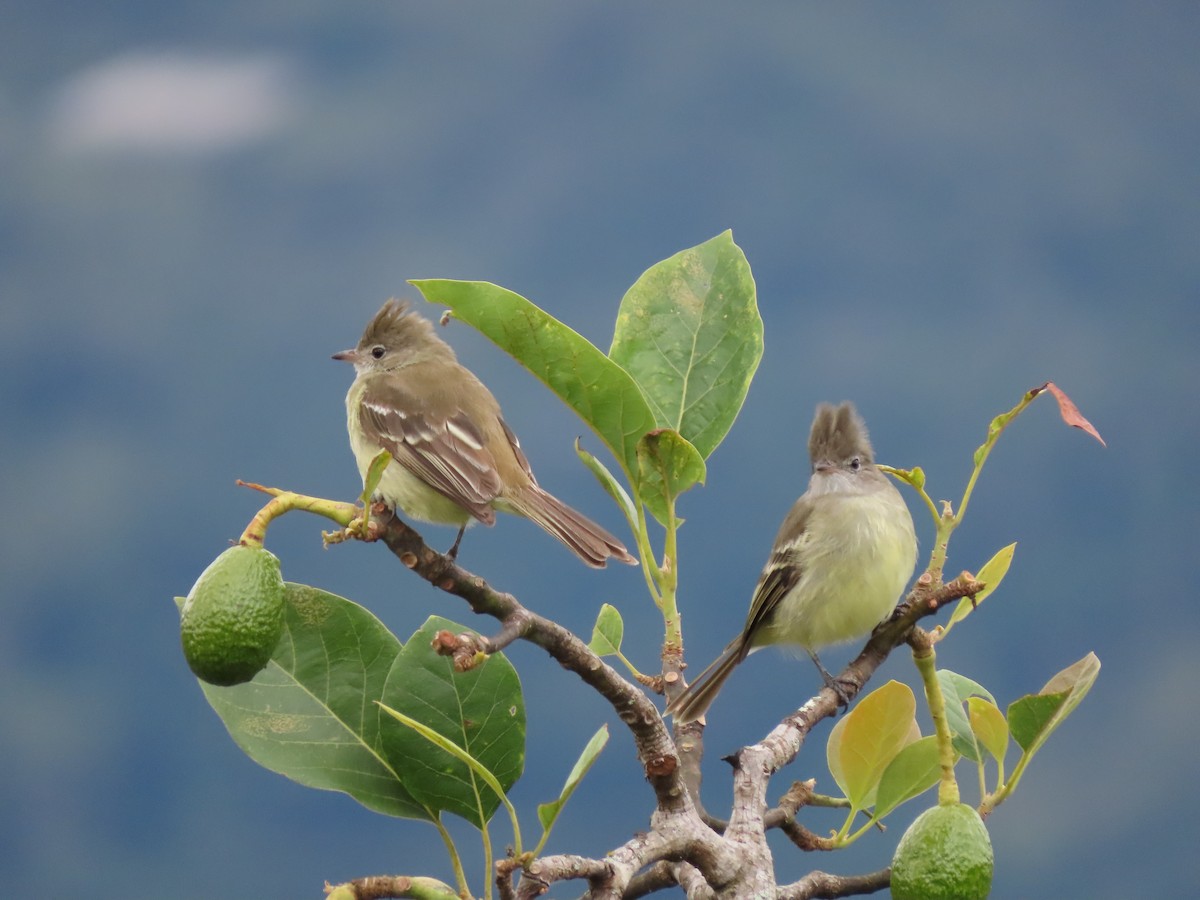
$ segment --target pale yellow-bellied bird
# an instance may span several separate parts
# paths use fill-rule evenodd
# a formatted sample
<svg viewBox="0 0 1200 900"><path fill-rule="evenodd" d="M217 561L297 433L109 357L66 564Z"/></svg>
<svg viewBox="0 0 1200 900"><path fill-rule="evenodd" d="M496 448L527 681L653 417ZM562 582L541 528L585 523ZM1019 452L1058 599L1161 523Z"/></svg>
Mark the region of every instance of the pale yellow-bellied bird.
<svg viewBox="0 0 1200 900"><path fill-rule="evenodd" d="M708 668L667 706L679 725L702 718L733 669L755 650L773 644L795 644L807 650L826 682L844 701L844 693L821 664L816 652L819 648L864 636L892 612L914 570L918 545L910 512L896 488L876 466L866 426L850 402L836 407L822 403L816 409L809 440L812 474L806 491L792 507L781 526L755 590L743 630Z"/></svg>

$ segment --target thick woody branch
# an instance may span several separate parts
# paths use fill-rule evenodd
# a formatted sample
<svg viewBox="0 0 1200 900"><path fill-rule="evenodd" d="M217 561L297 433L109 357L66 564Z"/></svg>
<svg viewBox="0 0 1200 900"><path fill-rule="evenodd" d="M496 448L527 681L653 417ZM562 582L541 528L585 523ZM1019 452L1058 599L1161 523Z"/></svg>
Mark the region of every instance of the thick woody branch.
<svg viewBox="0 0 1200 900"><path fill-rule="evenodd" d="M618 900L631 896L640 896L674 883L684 886L689 896L712 897L710 885L717 888L735 881L744 875L745 863L734 849L727 846L691 814L654 815L650 832L640 833L608 854L602 861L566 855L540 858L527 866L518 887L518 898L530 898L545 892L556 881L584 878L589 882L588 900ZM681 862L685 854L692 865Z"/></svg>
<svg viewBox="0 0 1200 900"><path fill-rule="evenodd" d="M586 879L592 885L594 897L597 890L604 892L615 874L606 861L570 855L560 855L536 860L525 867L516 894L517 900L525 900L540 896L549 890L551 884L561 880Z"/></svg>
<svg viewBox="0 0 1200 900"><path fill-rule="evenodd" d="M471 635L459 636L459 646L451 651L460 666L476 652L495 653L519 637L540 647L565 668L573 672L608 701L632 733L647 778L655 793L660 811L690 809L691 800L679 772L674 745L657 709L642 690L625 679L566 628L523 607L512 595L495 590L484 579L465 570L452 559L429 548L418 533L394 516L380 532L380 537L404 565L440 589L464 599L477 614L492 616L501 623L501 631L493 638Z"/></svg>

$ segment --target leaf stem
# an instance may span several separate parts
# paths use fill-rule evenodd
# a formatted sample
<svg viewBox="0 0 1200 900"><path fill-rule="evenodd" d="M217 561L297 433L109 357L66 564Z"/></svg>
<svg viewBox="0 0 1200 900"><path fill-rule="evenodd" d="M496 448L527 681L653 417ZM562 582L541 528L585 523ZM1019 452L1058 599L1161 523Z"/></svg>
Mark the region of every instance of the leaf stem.
<svg viewBox="0 0 1200 900"><path fill-rule="evenodd" d="M974 452L974 467L954 518L956 526L962 520L982 468L1001 434L1008 426L1043 390L1039 387L1026 392L1016 406L1010 410L995 417L989 425L988 433L984 443Z"/></svg>
<svg viewBox="0 0 1200 900"><path fill-rule="evenodd" d="M452 837L442 822L440 813L433 816L432 821L442 839L451 860L460 897L470 897L470 891L462 861Z"/></svg>
<svg viewBox="0 0 1200 900"><path fill-rule="evenodd" d="M650 541L645 507L639 497L636 501L637 515L636 525L631 523L636 537L639 550L639 557L642 563L642 569L651 598L657 607L662 608L662 600L661 587L658 580L659 567Z"/></svg>
<svg viewBox="0 0 1200 900"><path fill-rule="evenodd" d="M1015 790L1031 757L1030 753L1026 751L1022 754L1007 781L1001 783L994 793L985 795L981 802L979 810L981 816L986 817L996 807L1006 800L1011 793Z"/></svg>
<svg viewBox="0 0 1200 900"><path fill-rule="evenodd" d="M677 559L677 534L679 522L676 516L674 497L669 497L667 503L668 512L662 564L658 570L658 580L661 590L658 604L663 616L664 624L664 642L666 647L682 648L682 635L677 603L678 572Z"/></svg>
<svg viewBox="0 0 1200 900"><path fill-rule="evenodd" d="M481 816L482 826L480 830L484 859L484 900L491 900L493 887L493 876L494 856L488 823Z"/></svg>
<svg viewBox="0 0 1200 900"><path fill-rule="evenodd" d="M924 473L918 469L910 470L904 470L881 464L876 467L896 479L903 482L913 488L927 508L935 522L940 518L936 505L924 488Z"/></svg>

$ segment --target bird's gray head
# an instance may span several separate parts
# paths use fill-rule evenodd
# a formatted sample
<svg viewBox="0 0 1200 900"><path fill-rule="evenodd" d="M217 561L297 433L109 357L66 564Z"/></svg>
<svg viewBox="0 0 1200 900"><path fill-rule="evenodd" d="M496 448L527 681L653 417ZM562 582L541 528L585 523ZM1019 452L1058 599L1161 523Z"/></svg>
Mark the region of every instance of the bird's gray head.
<svg viewBox="0 0 1200 900"><path fill-rule="evenodd" d="M846 402L836 406L826 403L819 404L816 410L809 437L809 451L813 472L840 471L850 474L873 468L874 454L865 424L852 403Z"/></svg>
<svg viewBox="0 0 1200 900"><path fill-rule="evenodd" d="M435 333L432 323L412 310L407 302L392 299L387 301L368 324L356 348L334 354L334 359L351 362L358 372L371 371L385 371L412 364L428 356L455 359L452 349Z"/></svg>

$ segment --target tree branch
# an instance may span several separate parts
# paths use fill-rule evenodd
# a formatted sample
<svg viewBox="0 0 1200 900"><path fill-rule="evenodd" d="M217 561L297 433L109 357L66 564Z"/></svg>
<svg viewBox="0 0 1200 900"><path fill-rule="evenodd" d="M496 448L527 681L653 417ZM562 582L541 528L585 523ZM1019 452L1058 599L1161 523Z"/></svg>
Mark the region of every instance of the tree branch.
<svg viewBox="0 0 1200 900"><path fill-rule="evenodd" d="M691 809L691 800L679 772L674 744L657 709L644 692L608 665L570 631L522 606L512 595L494 590L483 578L465 570L452 559L429 548L417 532L394 516L380 532L380 537L404 565L440 589L464 599L477 614L488 615L501 622L501 632L493 639L472 635L459 638L485 654L495 652L519 637L542 648L553 658L575 674L607 700L632 733L643 770L654 791L660 811Z"/></svg>
<svg viewBox="0 0 1200 900"><path fill-rule="evenodd" d="M609 666L570 631L522 606L512 595L495 590L484 579L460 567L454 560L427 547L417 532L394 516L378 535L404 565L435 586L465 600L475 613L494 617L502 627L493 637L470 634L440 636L442 651L452 655L458 668L471 668L478 653L495 654L519 638L535 644L607 699L631 732L639 759L657 800L649 832L638 835L601 859L564 855L544 857L524 864L516 889L501 887L501 895L527 899L543 894L558 880L587 879L591 900L639 897L678 883L690 897L737 896L776 896L790 900L869 893L888 886L888 871L864 876L836 876L815 872L787 887L776 888L770 850L765 840L766 827L781 827L801 849L821 849L822 840L796 823L793 816L805 799L785 794L783 805L767 814L766 793L770 777L797 755L810 731L821 719L836 715L839 699L831 688L823 689L756 743L741 749L730 760L734 769L733 809L723 834L713 829L722 823L703 813L698 801L704 727L693 725L677 729L674 741L655 706L644 692ZM837 677L849 699L854 699L894 648L904 642L915 623L953 599L971 595L983 587L966 575L934 589L924 576L892 617L877 628L859 655ZM508 880L511 867L496 876Z"/></svg>
<svg viewBox="0 0 1200 900"><path fill-rule="evenodd" d="M824 900L874 893L886 889L890 884L890 868L864 875L841 876L815 871L810 873L791 885L781 887L776 896L777 900L813 900L818 897Z"/></svg>

